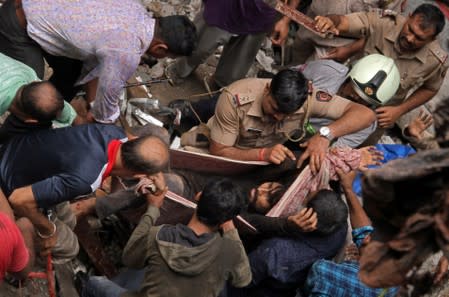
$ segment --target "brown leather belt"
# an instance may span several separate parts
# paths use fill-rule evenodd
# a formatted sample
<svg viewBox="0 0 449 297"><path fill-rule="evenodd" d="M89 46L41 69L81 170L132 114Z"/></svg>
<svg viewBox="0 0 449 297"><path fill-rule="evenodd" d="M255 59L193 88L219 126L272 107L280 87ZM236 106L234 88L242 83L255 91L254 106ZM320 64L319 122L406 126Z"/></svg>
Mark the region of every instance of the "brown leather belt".
<svg viewBox="0 0 449 297"><path fill-rule="evenodd" d="M16 14L18 21L19 25L24 29L26 29L26 25L27 25L25 14L22 5L22 1L20 0L14 0L15 6Z"/></svg>

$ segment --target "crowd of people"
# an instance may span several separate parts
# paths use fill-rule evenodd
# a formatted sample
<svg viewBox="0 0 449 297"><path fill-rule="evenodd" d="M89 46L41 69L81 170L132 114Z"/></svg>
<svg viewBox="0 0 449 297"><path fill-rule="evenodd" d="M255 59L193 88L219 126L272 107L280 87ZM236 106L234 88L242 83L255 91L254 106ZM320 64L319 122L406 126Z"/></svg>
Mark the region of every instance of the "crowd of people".
<svg viewBox="0 0 449 297"><path fill-rule="evenodd" d="M380 162L383 156L373 147L389 129L397 126L401 138L418 150L437 149L429 103L442 86L448 66L448 55L442 48L437 38L445 27L445 16L437 5L423 3L405 16L406 0L382 1L344 0L340 1L290 0L286 4L294 9L300 9L314 21L315 33L300 26L295 34L292 20L276 11L271 0L204 0L193 22L183 15L153 17L139 0L64 1L60 0L6 0L0 8L0 112L4 119L0 129L0 232L2 240L0 256L0 281L6 277L26 280L37 259L49 255L56 261L68 262L77 257L80 248L74 230L77 221L88 214L103 218L127 208L146 208L123 250L122 264L128 268L121 273L138 285L120 283L100 275L77 274L80 296L230 296L396 296L400 284L390 287L369 287L360 278L358 257L348 259L349 250L360 256L372 239L376 224L365 212L362 199L352 190L356 173ZM198 124L183 134L181 144L199 147L203 153L240 161L259 161L265 164L254 171L231 175L170 168L170 135L166 129L150 125L134 130L118 124L125 86L145 56L176 59L166 69L166 77L181 88L187 79L220 46L224 46L215 73L209 82L218 95L201 101L176 100L169 105L180 113L182 122L191 122L194 113ZM274 45L284 47L288 39L294 38L292 63L266 78L246 77L263 41L268 38ZM277 209L298 176L309 179L296 192L300 207L287 215L273 216L270 211ZM82 114L69 103L82 90L88 114ZM167 200L168 192L180 195L196 205L190 209ZM448 271L448 260L443 256L434 280L437 284ZM108 196L96 197L97 189L108 188ZM53 70L49 79L45 80L49 67Z"/></svg>

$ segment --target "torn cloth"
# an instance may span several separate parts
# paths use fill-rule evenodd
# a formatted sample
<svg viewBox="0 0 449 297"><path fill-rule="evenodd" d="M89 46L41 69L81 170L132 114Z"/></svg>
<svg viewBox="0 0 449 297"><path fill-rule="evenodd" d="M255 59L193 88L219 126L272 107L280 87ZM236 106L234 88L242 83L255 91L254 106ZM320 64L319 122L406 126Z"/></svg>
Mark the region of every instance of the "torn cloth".
<svg viewBox="0 0 449 297"><path fill-rule="evenodd" d="M322 164L319 172L315 175L312 174L309 165L305 168L281 198L279 202L267 213L267 216L276 217L283 217L291 215L297 212L301 207L304 200L310 192L312 192L323 189L330 189L329 185L329 181L338 179L336 168L341 168L345 173L358 168L361 158L361 153L357 150L352 149L348 147L339 147L329 150Z"/></svg>

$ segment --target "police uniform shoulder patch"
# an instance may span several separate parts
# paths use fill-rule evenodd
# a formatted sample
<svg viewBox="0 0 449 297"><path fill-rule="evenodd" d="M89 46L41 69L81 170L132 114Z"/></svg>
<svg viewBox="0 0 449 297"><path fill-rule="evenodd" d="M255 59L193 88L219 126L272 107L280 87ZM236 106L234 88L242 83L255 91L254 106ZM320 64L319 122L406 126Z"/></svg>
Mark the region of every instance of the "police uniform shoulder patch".
<svg viewBox="0 0 449 297"><path fill-rule="evenodd" d="M333 97L333 96L326 92L322 91L318 91L316 94L316 100L322 102L329 102Z"/></svg>
<svg viewBox="0 0 449 297"><path fill-rule="evenodd" d="M440 45L436 42L432 42L429 48L433 55L438 59L441 64L445 64L447 61L448 57L448 53L440 47Z"/></svg>
<svg viewBox="0 0 449 297"><path fill-rule="evenodd" d="M254 101L256 99L251 96L250 96L243 94L233 94L232 98L233 104L237 107L244 105L245 105Z"/></svg>
<svg viewBox="0 0 449 297"><path fill-rule="evenodd" d="M370 10L371 12L375 12L379 17L395 17L399 14L396 11L388 9L376 8L371 8Z"/></svg>

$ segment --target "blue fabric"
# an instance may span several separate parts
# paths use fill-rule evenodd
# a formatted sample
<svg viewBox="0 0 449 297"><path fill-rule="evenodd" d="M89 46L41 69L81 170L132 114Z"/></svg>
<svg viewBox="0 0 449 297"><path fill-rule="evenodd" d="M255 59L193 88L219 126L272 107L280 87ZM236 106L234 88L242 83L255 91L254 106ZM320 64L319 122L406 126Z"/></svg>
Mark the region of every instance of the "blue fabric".
<svg viewBox="0 0 449 297"><path fill-rule="evenodd" d="M315 262L310 270L304 289L308 297L325 297L323 296L334 297L361 296L366 297L379 297L377 296L391 297L395 296L398 291L398 287L390 288L384 292L384 289L380 288L377 289L371 288L363 284L358 278L359 266L357 262L347 261L338 264L334 262L326 260L320 260Z"/></svg>
<svg viewBox="0 0 449 297"><path fill-rule="evenodd" d="M352 234L353 241L358 248L360 248L362 244L364 239L374 231L374 228L371 226L364 226L359 228L353 229Z"/></svg>
<svg viewBox="0 0 449 297"><path fill-rule="evenodd" d="M89 124L73 127L54 129L47 129L14 137L1 147L0 174L0 186L7 198L17 188L32 185L32 190L38 207L45 208L70 200L78 196L91 193L100 182L103 168L108 163L107 148L111 140L127 137L122 129L113 125Z"/></svg>
<svg viewBox="0 0 449 297"><path fill-rule="evenodd" d="M295 289L304 283L307 276L308 270L315 261L319 259L334 257L343 245L346 237L347 225L345 224L330 235L322 235L311 233L305 233L298 236L300 238L273 238L264 241L253 251L248 254L252 275L252 281L249 288L237 289L233 288L231 293L227 296L253 296L256 291L258 296L283 296L288 292Z"/></svg>
<svg viewBox="0 0 449 297"><path fill-rule="evenodd" d="M417 152L409 145L393 144L376 144L375 146L377 150L381 151L384 155L384 159L382 161L383 164L395 159L404 158ZM353 190L358 196L362 197L362 187L361 178L362 174L358 173L354 181L353 186ZM380 167L376 165L372 165L368 168L375 168Z"/></svg>
<svg viewBox="0 0 449 297"><path fill-rule="evenodd" d="M90 277L86 285L83 289L81 296L84 297L119 297L123 293L128 291L115 283L103 276L93 276L95 277Z"/></svg>

